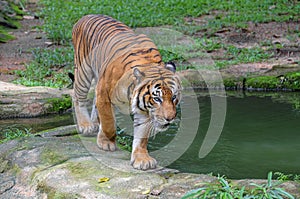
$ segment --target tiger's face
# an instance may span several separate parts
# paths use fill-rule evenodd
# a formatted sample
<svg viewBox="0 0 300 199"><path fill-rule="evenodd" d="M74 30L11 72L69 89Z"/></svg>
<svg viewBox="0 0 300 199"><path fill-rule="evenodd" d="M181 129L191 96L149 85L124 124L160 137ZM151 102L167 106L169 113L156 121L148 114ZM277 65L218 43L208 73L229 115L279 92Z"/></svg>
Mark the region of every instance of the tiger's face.
<svg viewBox="0 0 300 199"><path fill-rule="evenodd" d="M177 112L176 111L176 105L179 103L180 99L180 95L178 91L175 87L170 87L173 85L169 85L165 82L159 80L152 85L149 90L150 94L149 95L149 115L152 121L153 127L154 127L156 131L165 131L174 120L176 116Z"/></svg>
<svg viewBox="0 0 300 199"><path fill-rule="evenodd" d="M150 73L146 71L142 72L138 70L134 71L134 74L139 81L139 85L133 93L132 110L133 113L139 113L142 115L148 115L147 117L150 121L151 126L152 130L157 131L165 131L174 120L176 116L176 105L180 102L181 98L181 88L179 80L175 74L175 70L171 70L167 68L162 70L158 70L161 72ZM142 124L145 121L139 120L137 117L136 125Z"/></svg>

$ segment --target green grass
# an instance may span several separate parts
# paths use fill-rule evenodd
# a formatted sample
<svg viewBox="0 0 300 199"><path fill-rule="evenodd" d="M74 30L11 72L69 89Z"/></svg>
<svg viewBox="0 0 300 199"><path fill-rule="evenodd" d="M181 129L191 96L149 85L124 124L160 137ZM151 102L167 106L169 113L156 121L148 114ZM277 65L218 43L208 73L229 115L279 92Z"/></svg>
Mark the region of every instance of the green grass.
<svg viewBox="0 0 300 199"><path fill-rule="evenodd" d="M299 19L300 8L299 4L284 0L246 1L237 0L224 2L220 0L209 1L203 0L194 1L192 0L157 0L149 1L129 0L131 1L115 0L113 3L107 0L99 1L94 1L80 0L76 1L42 0L41 3L45 6L40 14L45 20L45 24L44 29L48 34L50 38L59 43L68 43L71 37L71 30L74 23L84 15L93 13L96 14L104 14L109 15L123 22L131 27L142 27L168 25L174 25L176 26L189 25L184 23L184 17L197 17L218 10L219 14L211 20L202 28L216 30L228 26L246 26L246 22L251 21L255 23L262 22L295 20Z"/></svg>
<svg viewBox="0 0 300 199"><path fill-rule="evenodd" d="M13 128L6 128L8 129L4 129L1 133L3 134L3 138L0 139L0 144L1 144L8 141L19 138L30 136L32 135L31 130L32 129L23 128L25 129Z"/></svg>
<svg viewBox="0 0 300 199"><path fill-rule="evenodd" d="M15 82L23 85L30 86L39 86L60 87L64 87L72 83L68 76L68 72L73 72L73 49L70 45L69 47L64 47L52 49L43 49L37 48L32 51L34 59L30 64L26 65L26 70L22 70L16 71L16 74L20 76Z"/></svg>
<svg viewBox="0 0 300 199"><path fill-rule="evenodd" d="M183 196L182 199L190 199L194 198L201 199L212 199L216 198L225 199L280 199L285 198L290 199L294 199L295 197L278 186L283 182L274 182L272 179L272 172L269 172L267 182L268 183L262 184L249 183L248 187L236 185L231 183L223 177L218 177L216 181L211 183L207 183L200 188L190 191Z"/></svg>
<svg viewBox="0 0 300 199"><path fill-rule="evenodd" d="M277 176L277 180L279 180L283 182L288 181L294 181L300 183L300 174L285 174L281 172L275 172L274 175Z"/></svg>
<svg viewBox="0 0 300 199"><path fill-rule="evenodd" d="M239 48L232 45L229 45L224 47L226 51L224 58L226 58L226 60L217 60L215 65L219 68L223 68L230 65L233 65L241 63L251 63L265 61L273 56L273 54L271 53L266 52L260 48L259 47L247 48Z"/></svg>

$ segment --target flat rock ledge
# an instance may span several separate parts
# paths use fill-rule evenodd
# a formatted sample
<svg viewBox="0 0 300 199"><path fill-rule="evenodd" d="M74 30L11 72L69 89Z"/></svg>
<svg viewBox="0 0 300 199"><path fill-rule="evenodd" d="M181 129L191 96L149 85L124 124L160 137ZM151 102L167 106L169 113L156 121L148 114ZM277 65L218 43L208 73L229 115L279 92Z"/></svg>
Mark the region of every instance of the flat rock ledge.
<svg viewBox="0 0 300 199"><path fill-rule="evenodd" d="M27 87L10 83L0 81L0 119L6 118L29 117L35 117L59 112L71 107L71 97L70 99L71 89L59 89L44 87Z"/></svg>
<svg viewBox="0 0 300 199"><path fill-rule="evenodd" d="M0 145L0 198L6 199L15 198L25 199L38 198L114 198L119 199L126 198L180 198L188 191L196 188L206 183L216 180L216 178L208 175L183 173L174 170L163 168L159 168L149 171L140 171L132 169L129 163L130 153L119 150L115 152L105 152L98 149L94 137L83 137L77 134L75 126L66 126L46 131L36 135L20 139L7 142ZM286 182L282 186L289 192L299 197L299 193L300 187L298 183L292 182ZM247 184L251 180L239 180L235 183L242 184ZM265 182L265 180L254 180L254 182Z"/></svg>

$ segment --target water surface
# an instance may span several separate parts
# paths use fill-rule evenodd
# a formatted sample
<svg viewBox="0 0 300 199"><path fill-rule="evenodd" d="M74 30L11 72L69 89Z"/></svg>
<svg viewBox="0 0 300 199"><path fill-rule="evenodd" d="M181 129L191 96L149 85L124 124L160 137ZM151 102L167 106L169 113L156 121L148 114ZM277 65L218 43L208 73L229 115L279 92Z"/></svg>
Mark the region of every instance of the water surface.
<svg viewBox="0 0 300 199"><path fill-rule="evenodd" d="M200 110L200 121L196 121L198 117L194 116L195 122L199 122L198 132L191 145L179 159L168 166L184 172L207 173L225 175L230 178L266 178L268 171L279 171L288 174L300 174L300 111L298 106L300 97L299 93L264 93L236 93L233 95L229 94L226 98L227 102L227 108L225 122L221 135L211 152L203 158L199 158L198 154L209 126L211 117L211 98L201 92L197 92L198 105ZM176 134L176 129L171 130L158 135L150 143L152 150L158 150L172 140Z"/></svg>

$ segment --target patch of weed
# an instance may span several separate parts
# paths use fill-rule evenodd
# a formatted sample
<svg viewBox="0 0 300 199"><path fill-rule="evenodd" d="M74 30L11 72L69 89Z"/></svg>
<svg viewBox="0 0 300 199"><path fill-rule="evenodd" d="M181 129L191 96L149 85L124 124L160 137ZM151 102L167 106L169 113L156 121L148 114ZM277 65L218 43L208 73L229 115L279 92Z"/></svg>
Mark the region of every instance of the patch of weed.
<svg viewBox="0 0 300 199"><path fill-rule="evenodd" d="M65 95L60 98L52 98L47 100L49 101L47 101L50 105L50 107L48 111L50 112L61 113L71 108L72 106L72 100L70 96L69 95Z"/></svg>
<svg viewBox="0 0 300 199"><path fill-rule="evenodd" d="M282 81L282 86L289 89L296 90L300 90L300 72L291 72L284 75L284 79Z"/></svg>
<svg viewBox="0 0 300 199"><path fill-rule="evenodd" d="M250 183L251 188L244 186L240 187L229 182L226 178L222 177L218 177L216 182L208 183L203 186L203 187L190 191L181 198L184 199L189 199L196 198L200 199L221 198L246 198L244 199L251 198L266 198L279 199L283 198L294 199L295 197L283 189L278 187L282 182L273 182L272 177L272 172L269 172L267 182L266 184L260 184Z"/></svg>
<svg viewBox="0 0 300 199"><path fill-rule="evenodd" d="M237 64L242 63L251 63L264 61L272 57L273 55L273 53L269 53L260 48L256 47L252 48L240 48L230 45L229 45L225 47L226 53L224 57L227 59L225 60L218 60L215 62L218 68L224 68L225 66Z"/></svg>
<svg viewBox="0 0 300 199"><path fill-rule="evenodd" d="M296 174L285 174L281 172L275 172L274 175L275 175L277 180L285 182L283 181L295 181L300 183L300 175Z"/></svg>
<svg viewBox="0 0 300 199"><path fill-rule="evenodd" d="M2 139L0 139L0 144L1 144L8 141L19 138L25 137L32 136L31 129L23 128L25 129L13 128L6 128L8 129L4 129L2 133L4 135Z"/></svg>
<svg viewBox="0 0 300 199"><path fill-rule="evenodd" d="M70 47L64 47L60 48L50 49L45 49L37 48L32 51L34 58L32 62L27 65L25 70L19 70L15 73L21 77L14 82L20 84L27 86L37 86L60 87L64 87L72 82L71 81L68 76L68 72L73 72L72 65L73 67L73 49Z"/></svg>

